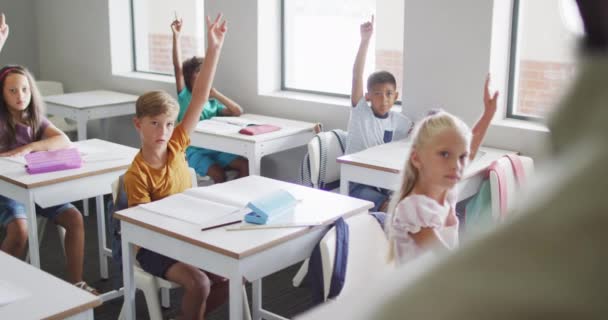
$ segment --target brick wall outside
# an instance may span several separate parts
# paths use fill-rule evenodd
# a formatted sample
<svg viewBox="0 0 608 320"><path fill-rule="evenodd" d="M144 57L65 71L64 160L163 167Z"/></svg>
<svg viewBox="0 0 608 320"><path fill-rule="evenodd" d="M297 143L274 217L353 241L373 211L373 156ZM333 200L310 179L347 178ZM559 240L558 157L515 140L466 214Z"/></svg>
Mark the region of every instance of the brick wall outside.
<svg viewBox="0 0 608 320"><path fill-rule="evenodd" d="M169 74L173 74L172 53L172 35L160 34L149 34L149 61L150 63L148 71ZM203 43L201 38L197 39L193 37L182 35L181 40L181 47L183 60L188 59L195 55L202 56L204 52L197 52L196 43Z"/></svg>
<svg viewBox="0 0 608 320"><path fill-rule="evenodd" d="M376 50L376 70L383 70L391 72L395 76L398 86L397 90L399 91L400 95L399 100L403 96L404 92L400 87L402 83L403 63L403 54L401 51L391 50Z"/></svg>
<svg viewBox="0 0 608 320"><path fill-rule="evenodd" d="M519 78L517 86L518 90L518 97L516 113L525 115L543 117L552 110L558 100L563 94L569 82L574 76L576 70L574 65L570 63L561 63L532 60L520 60Z"/></svg>

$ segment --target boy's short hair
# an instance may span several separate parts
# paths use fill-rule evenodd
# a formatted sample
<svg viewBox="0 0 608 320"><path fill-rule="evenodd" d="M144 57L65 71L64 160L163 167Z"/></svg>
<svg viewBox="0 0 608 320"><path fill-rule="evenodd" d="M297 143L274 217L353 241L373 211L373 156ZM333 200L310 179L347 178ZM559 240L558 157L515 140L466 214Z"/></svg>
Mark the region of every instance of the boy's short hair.
<svg viewBox="0 0 608 320"><path fill-rule="evenodd" d="M183 62L182 69L185 85L188 90L192 92L193 83L192 82L192 75L200 71L200 69L203 63L203 58L201 57L193 56L192 58L188 59Z"/></svg>
<svg viewBox="0 0 608 320"><path fill-rule="evenodd" d="M173 97L164 91L152 91L144 94L139 97L136 102L136 118L142 118L148 116L152 117L160 115L160 114L177 115L179 111L179 105Z"/></svg>
<svg viewBox="0 0 608 320"><path fill-rule="evenodd" d="M367 92L371 91L371 90L374 85L388 83L392 84L396 89L396 80L395 78L390 72L386 71L377 71L369 75L367 82Z"/></svg>

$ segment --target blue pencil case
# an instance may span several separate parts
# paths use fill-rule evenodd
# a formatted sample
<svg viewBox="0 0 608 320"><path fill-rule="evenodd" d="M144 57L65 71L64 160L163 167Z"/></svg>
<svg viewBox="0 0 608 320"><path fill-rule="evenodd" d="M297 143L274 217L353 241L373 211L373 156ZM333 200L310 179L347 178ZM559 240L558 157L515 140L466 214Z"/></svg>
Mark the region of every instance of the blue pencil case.
<svg viewBox="0 0 608 320"><path fill-rule="evenodd" d="M253 211L248 214L246 214L244 218L245 222L256 224L266 224L286 214L293 213L296 205L297 201L290 193L284 190L279 190L277 191L252 201L247 204L247 207Z"/></svg>

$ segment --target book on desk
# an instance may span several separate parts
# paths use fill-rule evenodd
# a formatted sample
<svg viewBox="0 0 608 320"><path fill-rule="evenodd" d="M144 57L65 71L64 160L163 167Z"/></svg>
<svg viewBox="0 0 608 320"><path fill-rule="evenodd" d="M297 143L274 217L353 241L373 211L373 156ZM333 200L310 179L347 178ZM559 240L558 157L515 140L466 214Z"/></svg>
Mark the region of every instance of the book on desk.
<svg viewBox="0 0 608 320"><path fill-rule="evenodd" d="M199 131L205 131L217 133L238 133L246 135L257 135L277 131L281 129L281 127L270 124L266 124L244 118L234 117L213 117L213 118L200 121L197 125L196 129Z"/></svg>
<svg viewBox="0 0 608 320"><path fill-rule="evenodd" d="M200 226L202 231L223 227L227 227L226 230L244 230L314 226L322 223L314 219L314 216L298 215L295 208L302 202L294 198L288 191L282 189L264 190L260 193L253 192L254 197L242 197L238 200L234 200L238 197L219 194L208 187L187 189L182 193L177 194L152 202L140 205L143 209L162 215Z"/></svg>

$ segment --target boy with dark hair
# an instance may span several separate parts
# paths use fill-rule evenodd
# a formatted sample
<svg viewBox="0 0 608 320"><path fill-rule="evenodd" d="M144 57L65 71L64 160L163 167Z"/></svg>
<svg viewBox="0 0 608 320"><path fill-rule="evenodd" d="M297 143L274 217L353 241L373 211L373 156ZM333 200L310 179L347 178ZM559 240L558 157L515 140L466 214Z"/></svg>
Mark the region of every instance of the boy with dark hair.
<svg viewBox="0 0 608 320"><path fill-rule="evenodd" d="M387 71L378 71L371 74L367 81L367 93L363 93L363 74L368 47L373 31L374 16L372 20L360 25L361 39L353 70L353 74L351 98L352 109L349 122L346 154L354 153L384 143L406 138L413 123L401 113L390 111L398 97L397 87L395 77ZM351 182L348 195L374 202L374 211L386 211L390 194L388 190Z"/></svg>

